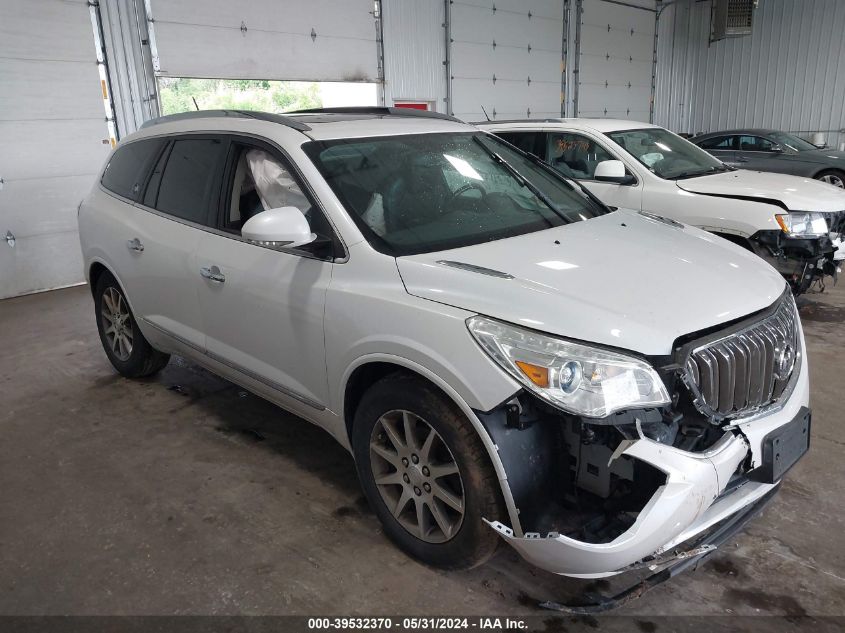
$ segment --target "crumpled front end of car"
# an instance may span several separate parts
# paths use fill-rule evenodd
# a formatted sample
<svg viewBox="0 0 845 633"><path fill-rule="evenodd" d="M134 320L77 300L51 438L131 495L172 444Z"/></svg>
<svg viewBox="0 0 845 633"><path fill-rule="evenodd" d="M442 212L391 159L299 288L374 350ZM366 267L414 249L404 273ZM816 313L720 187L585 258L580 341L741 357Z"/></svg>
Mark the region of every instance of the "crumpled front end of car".
<svg viewBox="0 0 845 633"><path fill-rule="evenodd" d="M772 308L714 332L700 333L677 342L673 357L653 360L671 395L671 404L661 408L632 410L597 419L567 415L522 394L499 410L478 415L494 440L509 476L507 482L518 512L510 525L493 520L489 524L530 563L554 573L583 578L610 576L639 566L661 563L699 546L708 531L760 501L776 488L785 472L808 450L810 429L809 387L803 337L793 299L786 293Z"/></svg>

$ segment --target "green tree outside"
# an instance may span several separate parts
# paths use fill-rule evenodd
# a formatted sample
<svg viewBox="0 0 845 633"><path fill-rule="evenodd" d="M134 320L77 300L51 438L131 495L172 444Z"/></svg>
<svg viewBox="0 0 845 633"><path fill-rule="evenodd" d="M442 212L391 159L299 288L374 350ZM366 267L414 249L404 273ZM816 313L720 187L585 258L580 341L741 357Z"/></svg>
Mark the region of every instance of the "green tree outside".
<svg viewBox="0 0 845 633"><path fill-rule="evenodd" d="M226 109L257 110L278 113L301 109L323 107L318 84L313 82L292 82L261 80L235 80L217 79L171 78L161 77L158 82L162 110L161 114L165 115L194 110Z"/></svg>

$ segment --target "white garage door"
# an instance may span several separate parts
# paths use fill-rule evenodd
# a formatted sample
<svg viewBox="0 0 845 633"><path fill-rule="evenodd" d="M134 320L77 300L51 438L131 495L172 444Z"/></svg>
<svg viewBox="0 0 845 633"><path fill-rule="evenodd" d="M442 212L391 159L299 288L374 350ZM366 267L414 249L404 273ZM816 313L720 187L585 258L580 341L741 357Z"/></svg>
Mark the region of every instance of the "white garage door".
<svg viewBox="0 0 845 633"><path fill-rule="evenodd" d="M580 47L577 104L577 116L615 118L649 122L651 98L655 25L654 0L638 0L644 8L635 8L604 0L583 0L580 22Z"/></svg>
<svg viewBox="0 0 845 633"><path fill-rule="evenodd" d="M154 62L158 74L176 77L326 81L378 81L378 51L373 0L250 0L245 2L194 0L149 0L157 57Z"/></svg>
<svg viewBox="0 0 845 633"><path fill-rule="evenodd" d="M3 0L0 6L0 180L0 298L77 283L83 279L82 263L77 231L77 206L89 189L110 148L95 52L92 25L86 0Z"/></svg>
<svg viewBox="0 0 845 633"><path fill-rule="evenodd" d="M559 0L454 0L450 5L452 101L452 110L455 116L469 121L484 120L482 105L490 116L498 119L560 117L561 110L563 2Z"/></svg>

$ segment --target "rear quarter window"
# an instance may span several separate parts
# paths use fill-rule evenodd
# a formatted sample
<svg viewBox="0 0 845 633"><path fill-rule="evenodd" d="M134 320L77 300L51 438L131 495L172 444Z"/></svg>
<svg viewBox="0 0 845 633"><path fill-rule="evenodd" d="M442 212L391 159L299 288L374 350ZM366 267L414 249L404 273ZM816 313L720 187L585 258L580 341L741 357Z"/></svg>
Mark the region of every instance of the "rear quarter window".
<svg viewBox="0 0 845 633"><path fill-rule="evenodd" d="M159 139L150 139L137 141L118 147L111 157L104 171L101 182L106 189L120 196L133 200L137 200L143 185L143 181L150 165L156 158L164 142Z"/></svg>
<svg viewBox="0 0 845 633"><path fill-rule="evenodd" d="M207 224L209 220L209 203L213 185L219 177L218 173L223 157L225 146L221 139L214 138L201 138L197 139L178 139L174 142L161 175L154 206L156 209L182 219L201 224Z"/></svg>

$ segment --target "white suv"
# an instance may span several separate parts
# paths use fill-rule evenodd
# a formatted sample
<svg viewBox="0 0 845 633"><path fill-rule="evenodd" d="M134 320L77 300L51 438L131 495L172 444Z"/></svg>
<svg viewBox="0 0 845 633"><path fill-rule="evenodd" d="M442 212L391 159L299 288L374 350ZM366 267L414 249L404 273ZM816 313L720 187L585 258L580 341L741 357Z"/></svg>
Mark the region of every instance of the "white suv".
<svg viewBox="0 0 845 633"><path fill-rule="evenodd" d="M840 234L845 232L845 191L808 178L738 169L726 165L697 146L662 128L651 124L607 119L549 119L483 123L479 126L540 157L566 177L580 182L607 205L654 213L713 232L763 257L786 277L796 294L804 292L815 281L827 275L838 276L840 263L845 257Z"/></svg>
<svg viewBox="0 0 845 633"><path fill-rule="evenodd" d="M557 573L585 577L608 576L646 561L654 566L704 554L771 497L785 471L807 450L809 438L808 373L801 327L792 297L782 277L750 252L703 231L629 210L612 212L589 194L494 136L447 117L375 108L284 116L230 111L192 113L158 119L120 143L79 212L81 243L105 353L120 373L133 377L150 375L177 353L317 424L353 453L362 487L387 533L405 551L427 563L456 569L485 561L502 537L532 563Z"/></svg>

